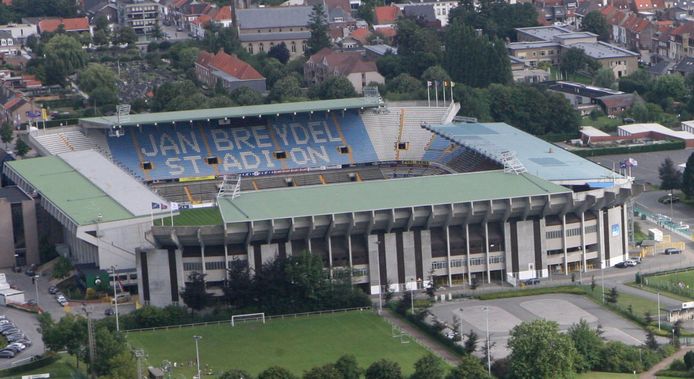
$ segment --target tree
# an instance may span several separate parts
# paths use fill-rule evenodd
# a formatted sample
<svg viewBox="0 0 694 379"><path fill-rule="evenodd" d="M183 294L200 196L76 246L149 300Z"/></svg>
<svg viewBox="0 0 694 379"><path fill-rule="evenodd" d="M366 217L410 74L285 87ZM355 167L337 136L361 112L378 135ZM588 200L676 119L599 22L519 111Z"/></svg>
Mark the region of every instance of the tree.
<svg viewBox="0 0 694 379"><path fill-rule="evenodd" d="M328 33L329 29L326 17L326 12L322 3L317 3L314 7L310 16L308 25L310 32L310 36L307 42L306 56L310 56L316 53L322 49L331 46L331 45Z"/></svg>
<svg viewBox="0 0 694 379"><path fill-rule="evenodd" d="M470 354L474 353L477 349L478 340L479 338L477 334L471 329L469 333L465 335L466 338L463 347L466 353Z"/></svg>
<svg viewBox="0 0 694 379"><path fill-rule="evenodd" d="M660 189L664 190L668 190L679 189L681 186L682 176L675 166L673 161L670 158L666 158L659 167L658 171L659 173L659 179L661 180Z"/></svg>
<svg viewBox="0 0 694 379"><path fill-rule="evenodd" d="M659 104L661 107L666 108L668 99L678 101L682 101L685 97L689 93L685 84L684 78L678 74L662 75L656 79L647 97L649 101Z"/></svg>
<svg viewBox="0 0 694 379"><path fill-rule="evenodd" d="M694 198L694 153L692 153L687 160L685 168L682 177L682 183L681 187L682 191L688 199Z"/></svg>
<svg viewBox="0 0 694 379"><path fill-rule="evenodd" d="M469 86L483 88L492 83L508 84L512 81L510 62L505 46L502 40L490 38L478 35L470 26L454 20L447 28L445 37L446 53L443 59L443 67L450 75L451 79L458 83L463 83Z"/></svg>
<svg viewBox="0 0 694 379"><path fill-rule="evenodd" d="M468 354L461 357L461 363L456 367L452 369L450 373L446 377L446 379L491 379L485 367L480 360L471 355Z"/></svg>
<svg viewBox="0 0 694 379"><path fill-rule="evenodd" d="M568 335L571 339L578 354L575 365L576 372L586 372L591 370L599 364L600 358L600 353L604 342L595 329L591 328L589 324L585 320L581 319L579 323L573 324L568 331Z"/></svg>
<svg viewBox="0 0 694 379"><path fill-rule="evenodd" d="M118 98L117 94L114 89L107 88L103 87L98 87L91 91L90 96L90 102L92 102L98 106L113 105L118 103Z"/></svg>
<svg viewBox="0 0 694 379"><path fill-rule="evenodd" d="M400 18L397 22L396 27L398 31L397 38L398 54L402 59L403 66L409 74L416 77L420 77L427 68L437 65L441 57L441 43L436 32L429 28L423 27L419 25L411 19L407 18Z"/></svg>
<svg viewBox="0 0 694 379"><path fill-rule="evenodd" d="M683 360L688 370L692 370L690 369L694 368L694 351L689 351L684 355Z"/></svg>
<svg viewBox="0 0 694 379"><path fill-rule="evenodd" d="M614 76L614 72L609 68L600 68L597 72L595 77L593 81L594 85L599 86L597 87L611 88L615 80Z"/></svg>
<svg viewBox="0 0 694 379"><path fill-rule="evenodd" d="M278 102L288 102L303 98L304 94L300 86L299 80L293 76L288 76L277 81L272 87L268 96L270 100Z"/></svg>
<svg viewBox="0 0 694 379"><path fill-rule="evenodd" d="M386 80L390 80L403 73L404 72L404 68L402 63L402 59L399 55L395 55L391 53L386 53L385 55L377 59L376 63L378 71Z"/></svg>
<svg viewBox="0 0 694 379"><path fill-rule="evenodd" d="M228 54L235 53L240 54L243 49L242 48L235 27L224 27L216 23L209 23L206 28L205 35L202 44L205 48L206 51L215 53L222 49Z"/></svg>
<svg viewBox="0 0 694 379"><path fill-rule="evenodd" d="M648 349L656 351L659 347L659 344L656 339L654 334L653 334L652 330L648 329L647 330L646 340L645 344Z"/></svg>
<svg viewBox="0 0 694 379"><path fill-rule="evenodd" d="M476 2L463 0L460 6L453 10L450 17L451 21L457 22L461 22L483 32L490 37L494 38L514 40L516 37L515 28L537 26L538 24L538 14L536 8L530 3L526 3L510 4L505 2L489 1L490 0Z"/></svg>
<svg viewBox="0 0 694 379"><path fill-rule="evenodd" d="M418 360L415 364L415 371L409 379L443 379L445 374L444 365L440 358L437 357L430 353L423 357Z"/></svg>
<svg viewBox="0 0 694 379"><path fill-rule="evenodd" d="M55 265L52 273L52 277L56 279L61 279L65 278L69 275L73 268L73 266L69 259L61 256L57 261Z"/></svg>
<svg viewBox="0 0 694 379"><path fill-rule="evenodd" d="M422 82L406 73L404 73L399 75L390 81L387 85L388 92L392 92L406 94L410 94L415 93L423 88Z"/></svg>
<svg viewBox="0 0 694 379"><path fill-rule="evenodd" d="M274 58L283 64L285 64L289 61L290 57L290 53L285 43L283 42L270 48L268 53L268 57Z"/></svg>
<svg viewBox="0 0 694 379"><path fill-rule="evenodd" d="M588 13L584 18L582 22L582 30L593 33L598 35L598 39L604 42L608 42L610 38L610 26L605 18L600 11L595 10Z"/></svg>
<svg viewBox="0 0 694 379"><path fill-rule="evenodd" d="M303 374L303 379L342 379L341 373L337 370L333 364L329 364L322 366L314 367Z"/></svg>
<svg viewBox="0 0 694 379"><path fill-rule="evenodd" d="M119 28L114 36L114 44L121 44L130 45L135 43L138 39L137 35L133 28L125 26Z"/></svg>
<svg viewBox="0 0 694 379"><path fill-rule="evenodd" d="M343 379L358 379L362 376L363 371L358 365L357 361L354 355L344 355L339 358L335 364L335 368L341 373Z"/></svg>
<svg viewBox="0 0 694 379"><path fill-rule="evenodd" d="M108 67L97 63L90 63L87 68L81 71L78 76L78 81L81 89L90 94L95 88L105 88L114 91L116 90L116 84L117 78L115 72Z"/></svg>
<svg viewBox="0 0 694 379"><path fill-rule="evenodd" d="M579 71L586 71L591 75L597 71L600 67L600 64L594 59L588 56L582 49L576 47L565 50L560 57L560 69L563 74L567 76L573 75Z"/></svg>
<svg viewBox="0 0 694 379"><path fill-rule="evenodd" d="M43 341L46 348L54 352L66 351L71 355L77 357L82 353L86 345L87 331L86 319L70 314L65 315L56 323L51 320L50 314L44 313L40 319L41 328Z"/></svg>
<svg viewBox="0 0 694 379"><path fill-rule="evenodd" d="M313 86L309 91L309 97L325 100L330 99L339 99L352 97L356 97L357 94L351 82L346 77L340 76L333 76Z"/></svg>
<svg viewBox="0 0 694 379"><path fill-rule="evenodd" d="M13 129L10 123L6 122L5 121L0 129L0 139L7 147L7 144L11 143L14 138L13 131Z"/></svg>
<svg viewBox="0 0 694 379"><path fill-rule="evenodd" d="M108 379L129 379L138 377L137 367L132 355L128 350L124 350L119 353L108 360L108 363L110 370L107 376Z"/></svg>
<svg viewBox="0 0 694 379"><path fill-rule="evenodd" d="M234 90L230 93L230 98L237 104L241 106L254 105L263 103L263 97L257 92L248 87L244 86L238 88Z"/></svg>
<svg viewBox="0 0 694 379"><path fill-rule="evenodd" d="M298 377L293 374L286 369L281 367L273 366L263 371L258 375L258 379L298 379Z"/></svg>
<svg viewBox="0 0 694 379"><path fill-rule="evenodd" d="M180 295L183 301L191 310L191 312L200 311L208 305L210 301L210 295L206 292L204 275L200 273L194 272L188 277L189 281L185 283L185 286L180 293Z"/></svg>
<svg viewBox="0 0 694 379"><path fill-rule="evenodd" d="M23 157L30 151L30 147L25 143L23 139L18 138L15 145L16 150L17 154L21 157Z"/></svg>
<svg viewBox="0 0 694 379"><path fill-rule="evenodd" d="M232 369L224 372L218 379L253 379L253 376L247 372L243 370L239 369Z"/></svg>
<svg viewBox="0 0 694 379"><path fill-rule="evenodd" d="M46 80L51 84L64 84L67 76L84 67L87 62L87 57L79 41L72 37L67 35L56 35L47 42L43 48L45 64Z"/></svg>
<svg viewBox="0 0 694 379"><path fill-rule="evenodd" d="M403 377L400 366L397 362L392 361L384 359L381 359L371 364L367 369L365 375L365 379L402 379Z"/></svg>
<svg viewBox="0 0 694 379"><path fill-rule="evenodd" d="M568 336L561 334L557 322L542 320L534 320L521 323L512 329L508 344L511 351L510 357L511 369L514 378L523 379L537 379L568 378L573 377L574 365L577 355L576 350Z"/></svg>
<svg viewBox="0 0 694 379"><path fill-rule="evenodd" d="M650 91L653 81L651 75L644 70L637 70L637 71L628 76L623 77L619 79L619 90L624 92L631 93L636 92L641 95L643 95Z"/></svg>
<svg viewBox="0 0 694 379"><path fill-rule="evenodd" d="M609 303L614 304L616 304L618 300L618 292L616 287L612 287L614 288L611 288L606 297L606 301Z"/></svg>
<svg viewBox="0 0 694 379"><path fill-rule="evenodd" d="M451 78L442 66L436 65L438 66L432 66L426 69L422 74L421 79L425 84L429 81L434 82L432 81L437 81L442 82L446 81L450 82Z"/></svg>

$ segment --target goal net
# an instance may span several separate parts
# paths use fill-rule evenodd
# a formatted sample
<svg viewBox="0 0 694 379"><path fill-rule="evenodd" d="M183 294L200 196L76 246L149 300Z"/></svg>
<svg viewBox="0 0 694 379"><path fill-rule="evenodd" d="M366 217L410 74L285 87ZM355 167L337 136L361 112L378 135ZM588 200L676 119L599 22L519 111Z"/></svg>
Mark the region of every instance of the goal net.
<svg viewBox="0 0 694 379"><path fill-rule="evenodd" d="M262 321L263 324L265 324L265 314L263 313L248 313L250 314L246 314L232 315L231 320L231 327L235 326L236 323L240 323L254 321Z"/></svg>

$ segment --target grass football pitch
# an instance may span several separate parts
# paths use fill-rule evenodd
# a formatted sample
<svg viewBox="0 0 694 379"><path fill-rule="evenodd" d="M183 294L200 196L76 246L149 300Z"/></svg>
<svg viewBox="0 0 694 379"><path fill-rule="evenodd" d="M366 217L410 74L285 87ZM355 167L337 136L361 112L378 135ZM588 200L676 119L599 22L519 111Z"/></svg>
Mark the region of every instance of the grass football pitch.
<svg viewBox="0 0 694 379"><path fill-rule="evenodd" d="M192 335L203 336L199 343L201 367L208 366L216 374L232 368L244 369L254 375L273 365L284 367L298 375L311 368L336 361L342 354L354 354L361 368L365 368L375 361L383 358L399 362L405 375L414 372L414 363L428 352L414 341L402 343L400 338L393 338L391 326L369 310L298 318L270 320L265 324L257 321L240 324L234 327L227 324L130 333L126 336L131 346L145 349L149 365L160 366L163 360L182 363L183 367L174 368L172 378L191 377L195 369L189 366L189 362L195 362L195 346Z"/></svg>
<svg viewBox="0 0 694 379"><path fill-rule="evenodd" d="M181 209L179 215L173 216L173 221L174 225L221 225L223 221L218 207L209 207L207 208ZM166 217L159 220L155 220L155 225L171 226L171 217Z"/></svg>
<svg viewBox="0 0 694 379"><path fill-rule="evenodd" d="M676 295L687 297L694 297L694 270L689 270L687 271L677 272L668 274L649 276L644 279L646 285L654 289L664 292L670 292Z"/></svg>

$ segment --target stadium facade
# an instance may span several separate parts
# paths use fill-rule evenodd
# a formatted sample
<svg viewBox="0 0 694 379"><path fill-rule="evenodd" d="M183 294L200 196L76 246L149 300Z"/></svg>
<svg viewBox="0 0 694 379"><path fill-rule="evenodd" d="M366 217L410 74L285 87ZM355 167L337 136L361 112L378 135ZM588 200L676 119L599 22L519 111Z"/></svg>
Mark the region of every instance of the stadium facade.
<svg viewBox="0 0 694 379"><path fill-rule="evenodd" d="M192 272L204 272L210 291L219 292L229 267L240 263L254 269L271 260L305 251L321 256L328 270L348 269L355 284L376 295L389 285L395 292L424 287L431 281L447 286L499 281L517 285L521 280L611 266L625 259L628 249L628 204L632 191L631 180L505 124L456 119L458 103L435 108L420 104L382 103L379 98L363 98L83 119L78 128L32 132L31 142L48 157L7 164L5 175L38 199L66 227L65 240L73 251L88 251L71 257L107 270L113 263L136 278L141 302L162 305L179 302L179 292ZM62 180L60 161L86 180L70 199L59 199L46 184L49 178ZM75 215L77 203L90 210L86 215ZM123 191L110 177L130 183ZM205 219L195 219L194 214L214 215ZM172 201L183 210L171 212ZM93 203L97 197L108 204Z"/></svg>

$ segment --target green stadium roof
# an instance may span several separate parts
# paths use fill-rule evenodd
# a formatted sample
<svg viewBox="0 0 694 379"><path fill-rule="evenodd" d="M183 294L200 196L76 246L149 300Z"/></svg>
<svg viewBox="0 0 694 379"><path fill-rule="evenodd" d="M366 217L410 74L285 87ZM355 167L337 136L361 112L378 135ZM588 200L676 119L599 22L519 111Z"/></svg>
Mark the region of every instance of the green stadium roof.
<svg viewBox="0 0 694 379"><path fill-rule="evenodd" d="M40 195L58 208L77 225L86 225L93 224L101 215L101 222L115 221L133 218L133 214L126 209L59 157L51 156L7 162L5 163L41 194Z"/></svg>
<svg viewBox="0 0 694 379"><path fill-rule="evenodd" d="M223 198L218 201L223 220L227 223L255 221L284 218L322 215L445 204L566 193L571 190L528 174L508 174L501 171L431 176L389 180L382 180L301 187L296 187L244 192L237 199Z"/></svg>
<svg viewBox="0 0 694 379"><path fill-rule="evenodd" d="M313 101L296 102L221 108L205 109L153 113L135 114L123 117L120 121L120 125L130 125L179 122L183 121L248 117L312 112L331 111L347 109L374 108L382 104L379 97L362 97L353 98ZM80 119L80 124L86 127L108 128L119 123L118 116L106 116Z"/></svg>

